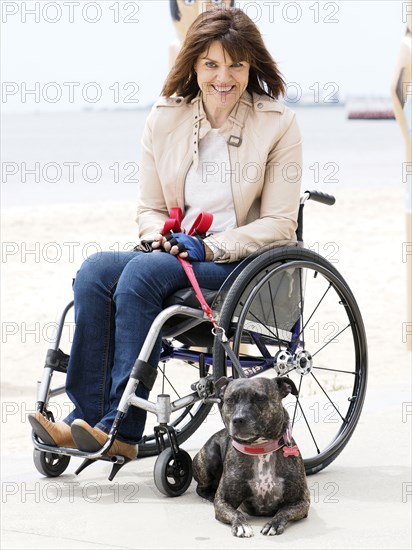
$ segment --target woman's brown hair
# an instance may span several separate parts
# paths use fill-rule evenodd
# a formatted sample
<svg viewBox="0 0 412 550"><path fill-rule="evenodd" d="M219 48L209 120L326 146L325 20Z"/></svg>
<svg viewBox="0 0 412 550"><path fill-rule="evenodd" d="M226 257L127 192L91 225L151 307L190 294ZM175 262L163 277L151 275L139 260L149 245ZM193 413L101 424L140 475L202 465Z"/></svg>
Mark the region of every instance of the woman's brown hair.
<svg viewBox="0 0 412 550"><path fill-rule="evenodd" d="M243 11L237 8L219 8L206 11L197 17L189 29L181 49L163 87L162 95L168 97L174 94L185 97L188 103L199 93L199 88L194 70L194 66L199 56L207 51L212 41L219 41L234 62L246 61L250 64L249 77L247 88L248 92L267 95L275 99L285 92L285 82L268 50L256 25Z"/></svg>

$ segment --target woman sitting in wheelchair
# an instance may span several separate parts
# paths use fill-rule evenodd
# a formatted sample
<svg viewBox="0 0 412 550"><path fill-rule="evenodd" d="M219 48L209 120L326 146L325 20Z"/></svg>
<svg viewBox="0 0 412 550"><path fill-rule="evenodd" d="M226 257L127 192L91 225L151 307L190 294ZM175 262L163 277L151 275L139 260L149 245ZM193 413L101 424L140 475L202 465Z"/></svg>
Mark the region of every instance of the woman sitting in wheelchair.
<svg viewBox="0 0 412 550"><path fill-rule="evenodd" d="M75 408L62 422L50 422L39 411L29 417L33 430L46 444L94 452L106 442L132 368L154 319L162 311L165 298L188 285L187 275L175 255L193 262L193 269L200 286L217 290L244 257L270 243L295 241L300 192L301 139L294 113L277 100L284 91L284 82L255 24L240 8L209 10L198 17L189 29L186 39L162 90L162 96L153 107L146 123L142 140L141 171L137 216L140 244L130 252L107 252L89 257L78 271L74 285L75 331L67 374L66 391ZM146 420L146 411L131 406L120 426L116 439L107 454L135 458ZM189 229L201 211L212 212L213 221L205 236L189 235L183 231L164 236L161 231L173 208L180 208L183 213L182 227ZM159 336L148 363L156 369L161 352L161 340ZM137 395L147 399L149 390L142 384L138 384Z"/></svg>

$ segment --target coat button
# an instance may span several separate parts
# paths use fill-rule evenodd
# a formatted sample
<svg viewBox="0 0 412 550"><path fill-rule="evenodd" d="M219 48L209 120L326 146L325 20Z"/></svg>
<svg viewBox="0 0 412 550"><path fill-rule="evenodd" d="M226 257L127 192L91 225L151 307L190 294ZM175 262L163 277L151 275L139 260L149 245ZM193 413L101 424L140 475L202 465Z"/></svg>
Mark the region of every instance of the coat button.
<svg viewBox="0 0 412 550"><path fill-rule="evenodd" d="M257 105L257 108L261 109L263 107L263 103L259 102Z"/></svg>

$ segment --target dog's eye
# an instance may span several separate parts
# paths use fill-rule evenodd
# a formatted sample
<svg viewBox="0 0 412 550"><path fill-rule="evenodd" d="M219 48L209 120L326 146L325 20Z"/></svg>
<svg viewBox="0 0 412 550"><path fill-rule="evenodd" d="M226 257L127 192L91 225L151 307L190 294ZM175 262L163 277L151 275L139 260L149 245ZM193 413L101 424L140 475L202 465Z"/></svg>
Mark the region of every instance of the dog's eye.
<svg viewBox="0 0 412 550"><path fill-rule="evenodd" d="M228 397L223 401L227 404L230 405L234 403L235 401L236 400L232 397Z"/></svg>
<svg viewBox="0 0 412 550"><path fill-rule="evenodd" d="M257 394L255 397L255 399L256 401L261 403L267 401L268 397L265 395L261 394Z"/></svg>

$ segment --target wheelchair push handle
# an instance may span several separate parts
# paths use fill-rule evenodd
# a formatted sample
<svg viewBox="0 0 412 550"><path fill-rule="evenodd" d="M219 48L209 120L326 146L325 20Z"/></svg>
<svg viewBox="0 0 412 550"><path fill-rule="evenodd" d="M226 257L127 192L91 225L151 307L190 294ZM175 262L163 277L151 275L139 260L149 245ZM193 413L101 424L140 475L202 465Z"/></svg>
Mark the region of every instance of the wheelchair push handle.
<svg viewBox="0 0 412 550"><path fill-rule="evenodd" d="M330 206L335 204L336 200L334 196L323 192L317 191L312 191L306 190L301 199L301 204L303 204L308 200L313 200L313 201L322 203Z"/></svg>

